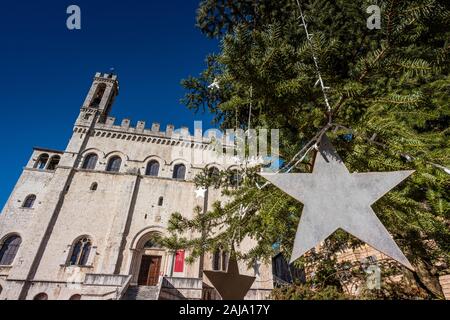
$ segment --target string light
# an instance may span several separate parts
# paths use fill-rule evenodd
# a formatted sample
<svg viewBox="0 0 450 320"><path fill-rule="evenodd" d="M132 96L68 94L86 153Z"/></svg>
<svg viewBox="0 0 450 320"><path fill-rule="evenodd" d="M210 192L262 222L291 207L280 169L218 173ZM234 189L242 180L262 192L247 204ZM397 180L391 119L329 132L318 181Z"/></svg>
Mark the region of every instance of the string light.
<svg viewBox="0 0 450 320"><path fill-rule="evenodd" d="M314 62L316 72L318 79L315 85L320 84L327 110L328 118L328 124L332 124L332 109L330 105L328 95L326 91L331 88L325 85L321 74L319 65L317 57L314 50L314 46L312 40L313 35L309 33L304 15L299 0L296 0L297 5L300 13L300 17L302 22L301 26L303 26L306 34L306 38L310 46L311 52Z"/></svg>

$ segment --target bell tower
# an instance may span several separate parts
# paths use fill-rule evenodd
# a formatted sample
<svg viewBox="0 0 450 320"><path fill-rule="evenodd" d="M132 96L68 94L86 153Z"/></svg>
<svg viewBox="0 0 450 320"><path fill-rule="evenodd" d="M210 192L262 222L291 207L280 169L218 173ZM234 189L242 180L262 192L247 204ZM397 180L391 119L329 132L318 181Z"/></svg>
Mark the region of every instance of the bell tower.
<svg viewBox="0 0 450 320"><path fill-rule="evenodd" d="M115 99L119 93L119 84L117 75L113 74L108 74L96 73L93 82L86 98L82 106L79 118L78 118L77 122L90 122L94 119L100 123L104 123L110 112Z"/></svg>

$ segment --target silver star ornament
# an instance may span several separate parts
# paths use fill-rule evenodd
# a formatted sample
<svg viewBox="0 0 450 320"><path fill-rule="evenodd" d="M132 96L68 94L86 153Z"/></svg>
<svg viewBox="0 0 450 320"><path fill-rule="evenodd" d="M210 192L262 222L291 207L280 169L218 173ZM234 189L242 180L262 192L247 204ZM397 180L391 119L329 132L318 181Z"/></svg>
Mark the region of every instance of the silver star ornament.
<svg viewBox="0 0 450 320"><path fill-rule="evenodd" d="M205 194L206 192L208 190L202 187L200 188L198 188L194 191L196 195L196 198L204 198L205 196Z"/></svg>
<svg viewBox="0 0 450 320"><path fill-rule="evenodd" d="M381 197L413 173L415 171L406 171L362 173L350 173L326 136L324 135L320 143L319 152L317 153L312 173L285 173L281 174L261 173L261 175L277 187L304 204L303 211L297 231L291 258L291 263L322 242L338 229L342 229L349 233L381 252L413 270L412 266L398 247L389 233L379 220L370 206Z"/></svg>

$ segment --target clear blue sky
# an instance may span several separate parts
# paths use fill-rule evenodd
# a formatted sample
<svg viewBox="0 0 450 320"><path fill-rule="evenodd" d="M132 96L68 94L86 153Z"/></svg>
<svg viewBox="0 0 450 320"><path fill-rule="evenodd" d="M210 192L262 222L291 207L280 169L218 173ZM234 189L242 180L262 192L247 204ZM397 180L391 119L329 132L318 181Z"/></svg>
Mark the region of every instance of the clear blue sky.
<svg viewBox="0 0 450 320"><path fill-rule="evenodd" d="M184 125L192 128L194 120L206 120L209 125L210 115L195 115L179 102L185 92L179 82L190 75L198 75L204 67L204 59L208 53L218 52L217 41L206 39L195 26L195 16L199 0L174 0L170 1L150 0L106 1L27 0L23 1L5 1L0 12L0 102L1 109L0 142L3 166L0 172L0 209L4 205L32 151L32 146L37 146L64 150L71 133L73 124L96 71L107 72L114 66L120 81L121 91L111 113L119 120L128 116L134 125L138 120L146 120L148 126L153 122L160 122L163 127L168 123L174 124L177 128ZM82 12L82 31L69 31L66 27L66 8L72 4L80 5Z"/></svg>

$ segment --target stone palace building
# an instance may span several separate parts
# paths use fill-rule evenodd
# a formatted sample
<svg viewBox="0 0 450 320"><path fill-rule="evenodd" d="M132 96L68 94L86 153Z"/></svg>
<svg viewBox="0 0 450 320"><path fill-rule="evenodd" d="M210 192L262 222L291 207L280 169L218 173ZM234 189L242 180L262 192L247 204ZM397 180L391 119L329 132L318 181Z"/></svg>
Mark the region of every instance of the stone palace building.
<svg viewBox="0 0 450 320"><path fill-rule="evenodd" d="M198 130L191 136L187 128L176 130L169 124L164 132L156 122L148 130L142 120L133 128L127 118L117 125L109 113L119 92L117 75L97 73L74 126L72 135L65 151L35 148L0 216L0 300L26 299L30 300L141 299L217 299L218 295L203 275L202 270L225 270L228 255L220 252L208 253L203 260L187 265L188 250L172 252L153 242L156 235L164 235L170 215L176 211L187 217L193 216L193 208L200 205L205 211L221 198L221 190L208 190L205 197L199 197L192 179L204 168L215 170L231 169L229 165L219 161L209 143ZM273 286L271 266L264 264L248 269L243 262L240 266L240 273L255 276L256 280L246 298L261 299L267 297ZM192 150L201 151L203 158L199 161L191 159ZM252 246L252 241L246 240L241 246L241 250Z"/></svg>

